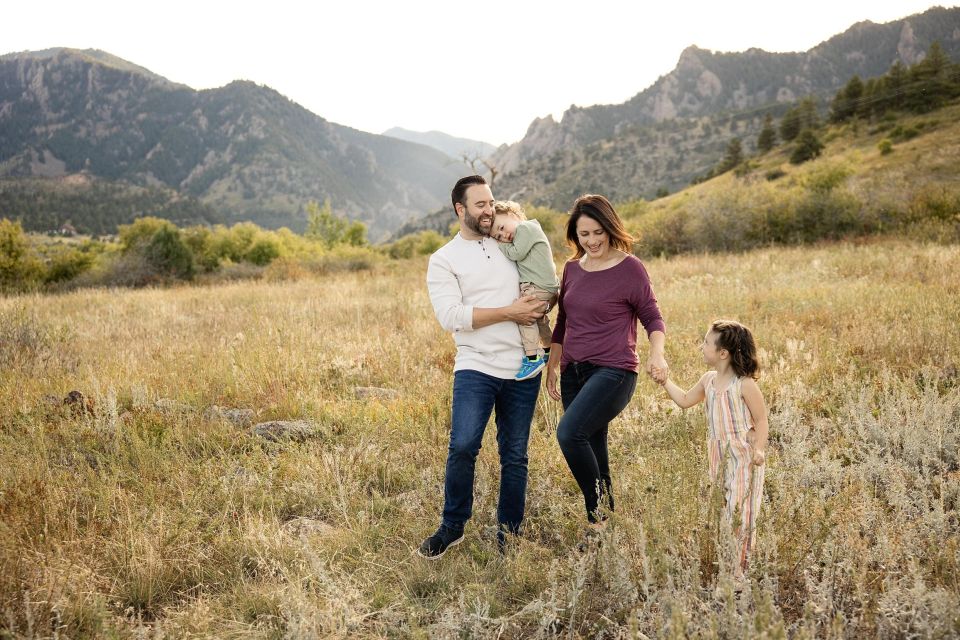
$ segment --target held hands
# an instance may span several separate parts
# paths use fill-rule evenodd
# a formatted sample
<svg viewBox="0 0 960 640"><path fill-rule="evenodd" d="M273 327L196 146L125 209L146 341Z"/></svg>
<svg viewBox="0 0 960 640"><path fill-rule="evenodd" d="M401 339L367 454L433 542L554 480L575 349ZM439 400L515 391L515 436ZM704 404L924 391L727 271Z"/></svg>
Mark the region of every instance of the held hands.
<svg viewBox="0 0 960 640"><path fill-rule="evenodd" d="M662 353L651 353L646 366L646 371L657 384L665 385L669 375L669 367Z"/></svg>

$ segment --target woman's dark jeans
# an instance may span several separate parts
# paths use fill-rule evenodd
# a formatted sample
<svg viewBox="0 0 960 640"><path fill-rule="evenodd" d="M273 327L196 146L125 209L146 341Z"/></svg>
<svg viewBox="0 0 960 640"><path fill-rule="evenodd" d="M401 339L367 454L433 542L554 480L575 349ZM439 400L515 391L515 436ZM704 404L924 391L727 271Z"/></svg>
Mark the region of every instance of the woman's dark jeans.
<svg viewBox="0 0 960 640"><path fill-rule="evenodd" d="M601 502L612 512L614 505L607 447L608 425L628 404L636 388L637 372L595 365L589 362L569 363L560 377L561 396L565 412L558 425L557 436L561 450L584 496L588 520L593 523L601 519L597 507Z"/></svg>

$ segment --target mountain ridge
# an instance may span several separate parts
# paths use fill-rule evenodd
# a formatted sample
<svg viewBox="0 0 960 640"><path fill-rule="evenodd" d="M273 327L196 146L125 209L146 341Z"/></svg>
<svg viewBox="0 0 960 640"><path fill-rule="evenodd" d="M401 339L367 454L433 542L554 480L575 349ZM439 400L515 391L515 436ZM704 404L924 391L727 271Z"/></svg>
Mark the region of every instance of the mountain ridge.
<svg viewBox="0 0 960 640"><path fill-rule="evenodd" d="M222 210L230 220L250 220L267 227L287 226L300 231L305 225L304 207L309 200L330 201L336 212L369 224L372 238L383 237L404 221L435 209L446 200L449 187L462 172L442 152L414 143L369 133L327 121L270 88L240 79L217 89L191 90L102 51L99 55L62 48L0 57L0 177L59 175L87 171L99 177L145 187L167 186Z"/></svg>
<svg viewBox="0 0 960 640"><path fill-rule="evenodd" d="M804 52L771 53L755 47L742 52L714 52L692 45L683 50L674 69L623 103L585 107L571 106L558 121L551 116L533 119L522 141L500 148L490 159L500 172L498 192L509 197L564 209L579 192L601 190L619 199L652 195L663 187L671 191L687 183L719 160L729 139L752 137L759 131L764 113L782 114L790 103L808 94L827 99L855 73L864 78L882 75L896 59L909 65L918 61L933 41L940 41L949 57L960 58L960 8L934 7L924 12L882 24L862 21Z"/></svg>

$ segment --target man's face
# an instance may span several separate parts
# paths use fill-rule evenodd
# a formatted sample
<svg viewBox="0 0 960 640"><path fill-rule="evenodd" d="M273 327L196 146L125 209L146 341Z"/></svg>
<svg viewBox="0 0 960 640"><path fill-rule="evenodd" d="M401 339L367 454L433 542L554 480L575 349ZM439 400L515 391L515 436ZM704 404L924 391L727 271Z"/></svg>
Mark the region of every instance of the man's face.
<svg viewBox="0 0 960 640"><path fill-rule="evenodd" d="M489 235L493 219L494 198L488 185L472 185L465 191L465 204L457 204L457 211L461 216L462 224L475 234L484 235Z"/></svg>

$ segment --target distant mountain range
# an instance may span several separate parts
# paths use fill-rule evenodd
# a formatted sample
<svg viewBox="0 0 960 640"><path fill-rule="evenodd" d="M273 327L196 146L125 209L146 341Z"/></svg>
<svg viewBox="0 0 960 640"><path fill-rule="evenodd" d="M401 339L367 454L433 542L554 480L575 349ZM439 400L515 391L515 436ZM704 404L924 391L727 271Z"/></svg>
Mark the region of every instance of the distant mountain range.
<svg viewBox="0 0 960 640"><path fill-rule="evenodd" d="M817 95L823 105L854 73L866 78L883 74L896 59L910 66L920 60L933 41L939 41L950 59L960 59L960 8L939 8L881 25L863 22L803 53L770 53L755 48L741 53L715 53L691 46L682 53L676 68L623 104L570 108L558 123L551 116L534 120L522 141L497 148L435 132L419 133L393 129L381 136L328 122L267 87L239 80L219 89L197 91L102 51L58 49L0 55L0 192L1 216L20 218L28 228L63 224L76 201L92 211L94 192L35 198L29 194L58 188L56 178L83 175L85 180L70 182L77 191L100 182L114 185L95 194L123 193L123 185L138 191L118 196L123 215L97 210L103 228L125 221L140 213L154 212L184 220L250 220L265 227L305 228L305 203L329 199L334 211L368 223L371 239L379 240L436 210L449 208L449 188L469 168L456 160L465 152L483 154L498 168L495 195L564 209L583 191L601 192L616 200L651 197L659 190L675 191L716 164L731 137L740 137L749 152L766 113L781 115L798 97ZM4 196L4 184L29 181Z"/></svg>
<svg viewBox="0 0 960 640"><path fill-rule="evenodd" d="M195 91L102 51L53 49L0 56L0 177L61 176L83 172L101 179L145 187L167 188L216 208L229 220L250 220L267 227L305 228L304 205L310 200L330 200L334 211L368 223L372 238L381 238L403 222L440 207L447 201L451 185L466 169L438 150L392 137L371 134L326 121L265 86L239 81L218 89ZM17 211L0 214L19 218Z"/></svg>
<svg viewBox="0 0 960 640"><path fill-rule="evenodd" d="M440 131L418 132L398 127L394 127L384 132L383 135L426 145L436 149L459 161L466 157L468 160L488 158L496 151L497 147L489 143L451 136Z"/></svg>
<svg viewBox="0 0 960 640"><path fill-rule="evenodd" d="M730 138L740 137L749 150L767 112L780 116L792 102L809 95L817 96L825 110L835 92L857 73L862 78L881 76L898 60L909 66L921 60L930 45L938 40L951 60L960 59L960 8L938 8L884 24L861 22L804 53L771 53L754 48L742 53L716 53L691 46L682 53L675 69L623 104L570 108L558 123L550 116L534 120L522 141L500 148L491 158L500 173L495 195L566 209L578 194L595 190L618 200L653 196L659 189L676 190L718 163Z"/></svg>

